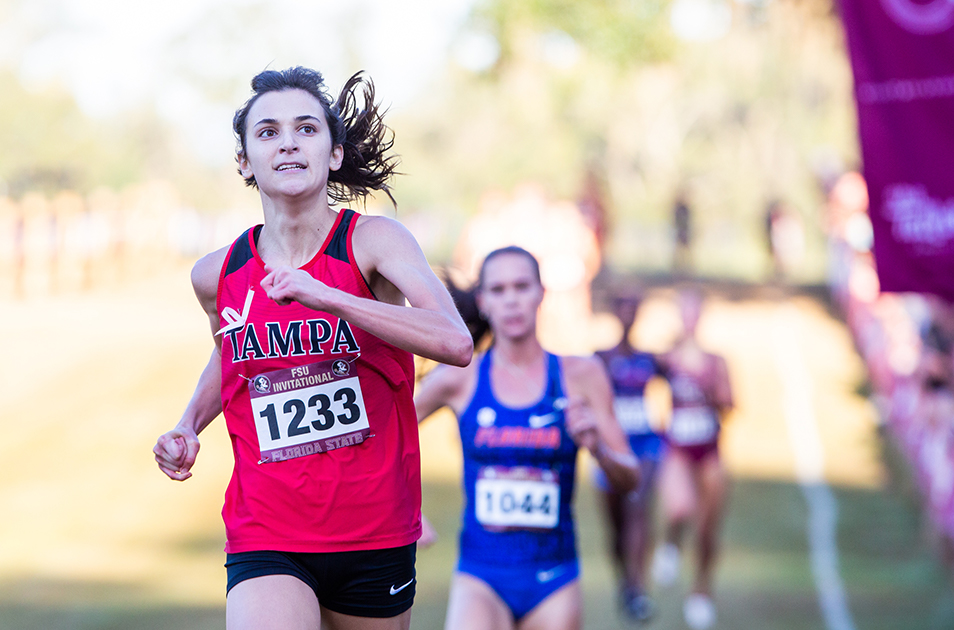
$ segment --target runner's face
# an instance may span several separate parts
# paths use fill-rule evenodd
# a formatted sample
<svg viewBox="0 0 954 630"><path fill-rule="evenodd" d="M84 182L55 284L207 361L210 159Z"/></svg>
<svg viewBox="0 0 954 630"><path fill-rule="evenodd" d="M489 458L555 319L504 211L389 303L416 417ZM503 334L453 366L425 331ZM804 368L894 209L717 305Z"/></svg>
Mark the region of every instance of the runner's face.
<svg viewBox="0 0 954 630"><path fill-rule="evenodd" d="M500 254L485 264L482 285L477 297L480 310L487 318L496 337L517 338L535 334L536 328L536 315L543 298L543 289L534 272L532 264L523 254Z"/></svg>
<svg viewBox="0 0 954 630"><path fill-rule="evenodd" d="M679 303L684 332L691 336L695 334L701 311L702 304L700 298L693 294L680 294Z"/></svg>
<svg viewBox="0 0 954 630"><path fill-rule="evenodd" d="M634 298L617 298L614 304L614 313L624 327L629 329L634 323L639 305L639 301Z"/></svg>
<svg viewBox="0 0 954 630"><path fill-rule="evenodd" d="M269 197L296 197L326 190L329 170L336 170L341 167L342 146L332 147L331 137L322 107L318 100L303 90L292 89L267 93L258 98L249 111L245 154L240 157L240 169L244 178L253 175L262 194Z"/></svg>

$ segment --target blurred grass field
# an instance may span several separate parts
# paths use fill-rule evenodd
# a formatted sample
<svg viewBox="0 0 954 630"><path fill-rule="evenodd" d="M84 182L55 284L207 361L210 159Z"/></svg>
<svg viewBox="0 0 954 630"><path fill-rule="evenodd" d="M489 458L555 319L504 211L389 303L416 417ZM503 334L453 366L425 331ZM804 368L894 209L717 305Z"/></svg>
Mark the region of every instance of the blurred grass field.
<svg viewBox="0 0 954 630"><path fill-rule="evenodd" d="M150 451L157 435L175 424L211 349L203 315L192 297L185 265L135 283L100 288L95 293L32 298L2 305L8 350L0 368L4 406L0 452L6 464L0 479L0 502L8 515L0 523L0 628L14 630L224 628L223 531L219 511L231 464L230 446L221 418L205 432L194 477L182 485L165 479L154 466ZM779 293L736 295L715 290L700 331L707 346L729 357L738 407L727 424L722 444L733 479L716 590L721 629L823 629L808 553L806 503L793 475L794 461L778 402L781 387L770 351L770 331L779 308L794 308L801 326L804 353L815 387L815 409L825 453L825 475L838 499L840 568L857 629L954 629L954 595L934 552L906 467L879 436L872 407L858 393L865 378L846 331L815 298ZM431 419L422 429L425 510L441 536L436 546L418 553L419 586L412 627L423 630L442 627L460 508L458 447L452 418L445 414ZM584 460L576 504L588 630L626 627L617 614L615 580L606 559L600 509L585 472L590 462ZM646 304L637 334L645 346L663 346L675 329L664 289ZM653 629L682 628L681 599L688 585L691 556L688 552L682 584L659 595L660 610ZM611 344L617 331L606 317L595 318L593 345Z"/></svg>

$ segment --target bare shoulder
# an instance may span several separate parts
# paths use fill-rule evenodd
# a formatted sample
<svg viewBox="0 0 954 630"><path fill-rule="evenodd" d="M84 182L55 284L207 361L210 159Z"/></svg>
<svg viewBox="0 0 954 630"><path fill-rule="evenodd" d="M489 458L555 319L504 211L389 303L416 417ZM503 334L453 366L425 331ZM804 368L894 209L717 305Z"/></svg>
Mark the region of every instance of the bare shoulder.
<svg viewBox="0 0 954 630"><path fill-rule="evenodd" d="M450 394L456 392L465 386L469 380L473 378L475 371L474 366L478 361L472 361L467 367L459 367L446 364L439 364L424 377L423 381Z"/></svg>
<svg viewBox="0 0 954 630"><path fill-rule="evenodd" d="M418 268L426 265L425 257L415 238L407 228L398 221L389 217L360 215L357 221L352 242L357 260L363 272L368 273L387 267L393 271L395 267L407 265Z"/></svg>
<svg viewBox="0 0 954 630"><path fill-rule="evenodd" d="M595 355L588 356L562 356L561 361L565 378L567 382L577 384L584 387L603 382L607 379L605 367L603 361Z"/></svg>
<svg viewBox="0 0 954 630"><path fill-rule="evenodd" d="M205 309L209 311L209 303L214 312L218 286L219 276L230 247L224 247L200 258L193 267L191 274L191 279L196 296Z"/></svg>
<svg viewBox="0 0 954 630"><path fill-rule="evenodd" d="M437 407L436 401L450 406L458 416L470 401L476 386L478 360L473 360L468 366L460 367L444 364L440 364L428 373L421 381L416 398L423 404L432 404Z"/></svg>
<svg viewBox="0 0 954 630"><path fill-rule="evenodd" d="M413 306L429 306L446 310L453 307L448 295L441 307L439 295L444 289L432 271L421 248L409 230L399 222L388 217L378 216L360 216L358 220L352 241L355 260L379 300L403 305L405 298Z"/></svg>
<svg viewBox="0 0 954 630"><path fill-rule="evenodd" d="M718 370L724 372L728 372L728 364L724 356L718 354L712 353L707 353L710 364L714 366Z"/></svg>
<svg viewBox="0 0 954 630"><path fill-rule="evenodd" d="M395 244L416 244L414 237L404 225L395 219L384 216L358 215L355 231L355 243L364 246L388 243L391 247Z"/></svg>

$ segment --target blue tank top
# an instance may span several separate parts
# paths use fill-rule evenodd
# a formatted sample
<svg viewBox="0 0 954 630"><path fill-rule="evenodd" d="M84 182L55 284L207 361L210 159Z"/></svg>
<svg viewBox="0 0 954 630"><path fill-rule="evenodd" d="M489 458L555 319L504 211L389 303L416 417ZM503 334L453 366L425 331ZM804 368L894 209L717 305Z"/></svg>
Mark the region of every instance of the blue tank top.
<svg viewBox="0 0 954 630"><path fill-rule="evenodd" d="M469 404L458 419L464 459L463 485L466 501L460 538L460 558L488 564L504 564L568 562L576 558L575 534L571 506L573 496L577 447L565 429L564 409L566 405L559 358L547 353L548 369L546 390L541 400L525 408L513 409L498 403L491 390L490 373L492 349L481 358L476 390Z"/></svg>
<svg viewBox="0 0 954 630"><path fill-rule="evenodd" d="M644 398L646 386L653 377L661 373L654 354L638 351L630 353L623 353L614 349L597 353L606 366L614 388L614 409L617 419L627 435L632 436L654 435Z"/></svg>

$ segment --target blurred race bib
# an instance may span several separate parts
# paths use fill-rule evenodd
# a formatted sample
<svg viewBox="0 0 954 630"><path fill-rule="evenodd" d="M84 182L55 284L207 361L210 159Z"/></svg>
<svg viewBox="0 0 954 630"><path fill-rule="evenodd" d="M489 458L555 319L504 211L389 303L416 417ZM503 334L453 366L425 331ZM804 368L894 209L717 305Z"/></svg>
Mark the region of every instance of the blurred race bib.
<svg viewBox="0 0 954 630"><path fill-rule="evenodd" d="M709 407L683 407L685 408L674 408L668 432L668 436L673 443L687 446L711 442L715 440L718 432L718 420L714 412Z"/></svg>
<svg viewBox="0 0 954 630"><path fill-rule="evenodd" d="M649 419L644 399L642 396L619 396L614 399L614 410L616 417L625 433L635 435L648 433L652 430L650 426Z"/></svg>

